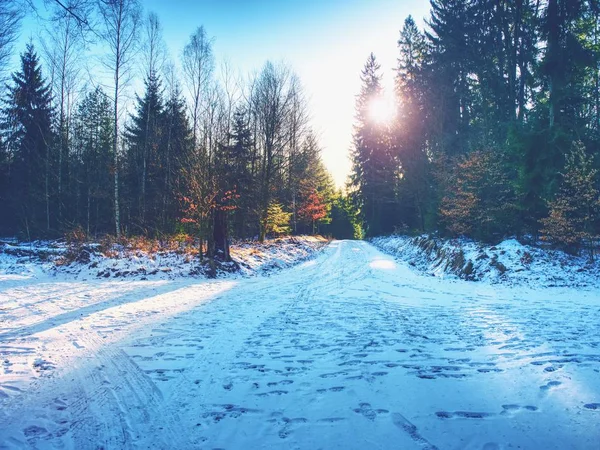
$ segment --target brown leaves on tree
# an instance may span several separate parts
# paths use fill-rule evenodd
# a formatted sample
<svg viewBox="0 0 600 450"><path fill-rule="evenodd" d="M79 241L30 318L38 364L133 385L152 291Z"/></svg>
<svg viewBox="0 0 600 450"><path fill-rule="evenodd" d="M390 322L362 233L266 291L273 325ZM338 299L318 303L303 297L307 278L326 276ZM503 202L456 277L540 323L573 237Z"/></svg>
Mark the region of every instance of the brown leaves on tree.
<svg viewBox="0 0 600 450"><path fill-rule="evenodd" d="M327 215L327 209L326 205L323 200L322 196L315 190L307 197L305 201L301 206L298 211L298 215L301 220L311 223L314 223L325 218Z"/></svg>
<svg viewBox="0 0 600 450"><path fill-rule="evenodd" d="M553 200L548 203L549 211L548 217L541 219L543 239L547 240L572 252L577 252L584 243L588 243L592 258L593 254L594 241L599 238L594 227L600 217L600 195L596 187L598 170L593 167L593 157L586 154L584 145L579 141L573 144L570 154L567 157L561 185L557 194Z"/></svg>
<svg viewBox="0 0 600 450"><path fill-rule="evenodd" d="M467 235L486 240L502 235L503 229L510 225L516 211L516 199L506 171L497 155L490 151L474 151L455 165L454 170L448 182L451 188L443 198L440 207L440 218L446 229L453 235Z"/></svg>

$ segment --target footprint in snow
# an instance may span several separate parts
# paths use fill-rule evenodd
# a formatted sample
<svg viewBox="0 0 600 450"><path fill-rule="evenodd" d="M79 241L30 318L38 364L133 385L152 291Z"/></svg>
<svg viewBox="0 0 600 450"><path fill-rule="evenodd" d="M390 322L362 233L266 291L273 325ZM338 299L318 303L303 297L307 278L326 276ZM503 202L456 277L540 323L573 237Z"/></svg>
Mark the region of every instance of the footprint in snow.
<svg viewBox="0 0 600 450"><path fill-rule="evenodd" d="M500 450L501 448L499 444L492 442L490 442L483 445L482 450Z"/></svg>
<svg viewBox="0 0 600 450"><path fill-rule="evenodd" d="M500 413L503 415L519 411L524 410L532 412L538 411L539 408L535 406L530 405L522 406L515 404L508 404L506 405L502 405L503 411Z"/></svg>
<svg viewBox="0 0 600 450"><path fill-rule="evenodd" d="M59 411L62 411L66 409L67 408L67 404L65 402L58 398L57 397L54 401L54 408Z"/></svg>
<svg viewBox="0 0 600 450"><path fill-rule="evenodd" d="M285 379L286 380L268 382L267 385L269 387L274 387L278 385L286 385L293 384L294 382L293 380L289 380Z"/></svg>
<svg viewBox="0 0 600 450"><path fill-rule="evenodd" d="M387 414L390 412L385 409L373 409L369 403L360 403L358 408L352 409L355 413L363 415L366 418L373 421L378 415L383 414Z"/></svg>
<svg viewBox="0 0 600 450"><path fill-rule="evenodd" d="M461 418L472 419L484 419L493 416L493 414L485 412L458 411L452 412L443 411L439 411L435 413L438 418L443 419Z"/></svg>
<svg viewBox="0 0 600 450"><path fill-rule="evenodd" d="M346 418L338 417L329 417L331 418L326 418L318 419L317 423L318 422L323 423L333 423L347 420Z"/></svg>
<svg viewBox="0 0 600 450"><path fill-rule="evenodd" d="M562 383L559 381L549 381L547 384L540 386L540 390L544 392L548 391L553 388L560 386Z"/></svg>
<svg viewBox="0 0 600 450"><path fill-rule="evenodd" d="M284 395L288 393L288 391L284 390L273 390L273 391L262 393L254 394L257 396L261 397L265 397L275 395Z"/></svg>
<svg viewBox="0 0 600 450"><path fill-rule="evenodd" d="M584 408L591 410L593 410L600 411L600 403L589 403L584 405Z"/></svg>
<svg viewBox="0 0 600 450"><path fill-rule="evenodd" d="M26 437L36 437L44 435L48 433L48 432L45 428L37 426L38 425L33 425L24 429L23 432Z"/></svg>

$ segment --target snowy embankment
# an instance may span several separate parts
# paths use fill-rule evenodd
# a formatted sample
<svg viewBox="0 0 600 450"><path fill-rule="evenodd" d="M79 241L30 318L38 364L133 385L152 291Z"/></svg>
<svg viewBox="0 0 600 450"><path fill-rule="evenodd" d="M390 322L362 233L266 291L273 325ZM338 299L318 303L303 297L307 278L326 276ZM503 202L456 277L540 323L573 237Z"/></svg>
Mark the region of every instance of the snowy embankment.
<svg viewBox="0 0 600 450"><path fill-rule="evenodd" d="M600 286L600 263L590 262L587 256L572 256L560 251L544 249L521 244L516 239L508 239L495 246L489 246L466 239L457 239L447 240L423 235L418 237L400 236L377 237L370 242L383 251L396 257L421 271L437 277L457 277L467 280L497 283L524 284L535 286Z"/></svg>
<svg viewBox="0 0 600 450"><path fill-rule="evenodd" d="M288 267L310 258L326 244L327 240L321 237L309 236L296 236L268 240L263 243L247 241L237 242L231 246L232 262L226 263L220 262L211 264L207 259L201 260L191 247L174 250L140 250L117 244L113 244L108 247L95 244L68 245L60 241L39 241L28 243L20 243L15 240L7 239L0 239L0 273L33 276L66 274L81 279L106 278L151 279L172 279L189 276L206 277L218 277L233 273L251 275Z"/></svg>

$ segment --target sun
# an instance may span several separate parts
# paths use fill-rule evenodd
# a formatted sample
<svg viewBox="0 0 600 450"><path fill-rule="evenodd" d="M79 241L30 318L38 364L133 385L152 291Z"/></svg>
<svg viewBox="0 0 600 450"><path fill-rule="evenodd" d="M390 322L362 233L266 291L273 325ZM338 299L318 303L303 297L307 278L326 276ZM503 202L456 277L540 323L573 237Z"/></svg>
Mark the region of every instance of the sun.
<svg viewBox="0 0 600 450"><path fill-rule="evenodd" d="M379 96L374 98L369 102L368 109L368 115L371 121L377 124L389 124L395 118L396 112L396 105L392 98L384 96Z"/></svg>

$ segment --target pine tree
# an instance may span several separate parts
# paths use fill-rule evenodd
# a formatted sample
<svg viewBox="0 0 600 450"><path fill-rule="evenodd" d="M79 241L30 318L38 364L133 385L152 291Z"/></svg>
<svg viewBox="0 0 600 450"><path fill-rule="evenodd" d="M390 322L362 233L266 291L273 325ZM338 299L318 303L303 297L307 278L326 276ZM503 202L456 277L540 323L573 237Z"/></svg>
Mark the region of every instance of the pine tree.
<svg viewBox="0 0 600 450"><path fill-rule="evenodd" d="M574 142L570 153L567 157L561 185L556 197L548 205L550 215L540 221L543 227L542 232L545 237L556 245L577 253L583 244L587 245L592 259L594 255L594 242L599 238L598 221L600 217L600 192L598 188L597 170L594 166L593 156L586 154L584 145L580 142Z"/></svg>
<svg viewBox="0 0 600 450"><path fill-rule="evenodd" d="M290 226L291 214L285 211L279 202L274 201L270 203L267 214L266 229L266 233L267 235L271 234L277 236L288 234L291 230Z"/></svg>
<svg viewBox="0 0 600 450"><path fill-rule="evenodd" d="M145 81L145 92L143 97L137 97L137 104L135 113L131 116L131 123L126 128L125 135L128 146L126 160L127 169L124 184L128 196L133 203L133 217L135 217L135 224L143 229L147 226L156 228L158 219L160 219L161 199L159 190L160 186L160 181L164 179L163 155L164 151L162 147L165 121L160 78L155 74L150 74Z"/></svg>
<svg viewBox="0 0 600 450"><path fill-rule="evenodd" d="M81 226L88 234L112 231L113 220L114 191L111 185L112 181L113 141L113 127L112 106L109 98L99 87L94 90L88 92L78 105L73 120L73 146L74 152L69 159L72 184L69 189L69 203L72 209L68 212L75 225Z"/></svg>
<svg viewBox="0 0 600 450"><path fill-rule="evenodd" d="M361 239L363 235L359 220L350 198L341 192L336 192L331 202L330 223L323 227L326 234L330 235L336 239Z"/></svg>
<svg viewBox="0 0 600 450"><path fill-rule="evenodd" d="M548 83L549 123L551 128L556 125L564 125L570 122L570 126L574 126L573 121L577 119L575 107L579 99L573 97L580 95L578 79L582 68L593 63L592 57L585 48L582 41L577 32L577 19L582 17L585 2L581 0L548 0L543 19L543 35L547 44L541 69Z"/></svg>
<svg viewBox="0 0 600 450"><path fill-rule="evenodd" d="M442 200L440 208L440 221L451 234L457 236L464 235L487 241L499 240L509 234L514 228L517 199L509 179L508 173L493 151L475 151L464 157L456 166L450 183L451 187Z"/></svg>
<svg viewBox="0 0 600 450"><path fill-rule="evenodd" d="M439 100L431 105L432 125L434 132L434 144L443 152L450 155L462 154L467 150L468 132L472 114L472 94L469 87L469 78L474 53L478 47L474 43L477 36L472 9L472 3L468 0L431 0L431 17L427 22L430 29L426 35L432 50L431 61L430 85L432 89L432 97Z"/></svg>
<svg viewBox="0 0 600 450"><path fill-rule="evenodd" d="M161 154L164 158L164 179L161 184L162 190L161 229L170 232L174 231L180 215L180 205L179 198L186 189L185 169L190 161L190 155L192 151L192 132L186 112L186 106L178 86L175 85L165 105L164 112L164 131L161 136L163 140L161 145L164 150Z"/></svg>
<svg viewBox="0 0 600 450"><path fill-rule="evenodd" d="M398 65L396 81L396 92L400 103L397 122L394 136L397 154L402 176L398 178L398 195L402 216L402 222L410 228L424 231L426 213L429 206L430 188L429 160L427 154L427 88L424 72L428 50L424 35L419 31L413 19L410 15L405 21L398 43L400 54Z"/></svg>
<svg viewBox="0 0 600 450"><path fill-rule="evenodd" d="M3 213L14 220L11 226L13 230L26 230L28 234L50 231L56 224L53 219L56 207L53 178L56 164L53 144L51 96L50 88L44 79L37 55L32 44L28 44L25 51L21 56L21 69L12 75L12 85L8 87L8 95L5 101L2 127L9 168L8 190L5 195L8 210Z"/></svg>
<svg viewBox="0 0 600 450"><path fill-rule="evenodd" d="M395 220L394 216L395 204L393 191L395 186L394 179L397 167L392 154L389 131L386 127L375 122L369 114L372 102L380 98L383 93L381 82L380 67L372 53L367 60L361 74L362 88L357 100L356 111L356 122L354 134L354 143L352 151L353 169L351 177L351 184L353 197L369 235L376 235L391 231Z"/></svg>
<svg viewBox="0 0 600 450"><path fill-rule="evenodd" d="M301 210L306 205L312 203L315 199L309 199L316 193L325 208L325 216L319 220L322 224L327 223L332 201L335 194L332 179L321 159L321 151L314 133L309 131L292 161L290 161L289 169L291 181L289 203L292 214L292 233L314 233L312 221L302 217Z"/></svg>
<svg viewBox="0 0 600 450"><path fill-rule="evenodd" d="M254 140L248 124L247 110L240 108L234 112L232 130L228 137L229 145L222 145L219 160L217 166L218 175L220 179L221 191L230 195L235 207L229 211L232 218L232 227L233 235L237 237L244 237L256 232L250 227L258 221L258 211L256 207L259 194L256 190L256 182L254 178L252 169L258 162L253 152Z"/></svg>

